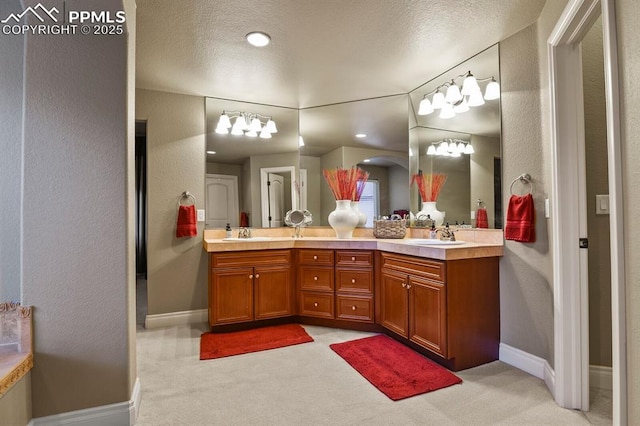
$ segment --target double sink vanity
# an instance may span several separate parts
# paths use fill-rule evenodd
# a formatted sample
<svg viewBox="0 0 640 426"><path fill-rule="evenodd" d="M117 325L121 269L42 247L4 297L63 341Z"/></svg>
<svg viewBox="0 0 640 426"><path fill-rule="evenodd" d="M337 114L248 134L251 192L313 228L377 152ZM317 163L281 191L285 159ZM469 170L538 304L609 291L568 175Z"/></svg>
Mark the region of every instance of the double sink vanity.
<svg viewBox="0 0 640 426"><path fill-rule="evenodd" d="M290 229L261 229L261 235L246 239L225 239L222 230L206 230L203 245L209 256L209 322L213 332L290 322L386 333L456 372L498 359L499 331L499 276L498 259L503 253L502 230L459 230L456 244L425 240L418 232L406 239L377 239L372 237L370 229L357 229L353 239L335 239L330 228L308 228L303 238L292 238Z"/></svg>

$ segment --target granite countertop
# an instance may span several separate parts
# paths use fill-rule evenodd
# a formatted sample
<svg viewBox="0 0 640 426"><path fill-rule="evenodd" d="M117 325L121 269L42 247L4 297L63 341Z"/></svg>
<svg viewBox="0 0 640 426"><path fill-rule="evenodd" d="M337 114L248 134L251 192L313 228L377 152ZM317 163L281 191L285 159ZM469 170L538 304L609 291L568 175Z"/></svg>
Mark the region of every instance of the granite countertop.
<svg viewBox="0 0 640 426"><path fill-rule="evenodd" d="M265 240L225 240L216 235L204 233L203 247L208 252L217 252L251 250L302 248L333 249L361 249L376 250L442 260L449 260L503 256L503 245L495 241L483 242L475 242L463 240L451 245L417 245L411 242L414 238L396 239L379 239L365 236L348 239L339 239L328 236L316 236L297 238L279 236L269 237Z"/></svg>

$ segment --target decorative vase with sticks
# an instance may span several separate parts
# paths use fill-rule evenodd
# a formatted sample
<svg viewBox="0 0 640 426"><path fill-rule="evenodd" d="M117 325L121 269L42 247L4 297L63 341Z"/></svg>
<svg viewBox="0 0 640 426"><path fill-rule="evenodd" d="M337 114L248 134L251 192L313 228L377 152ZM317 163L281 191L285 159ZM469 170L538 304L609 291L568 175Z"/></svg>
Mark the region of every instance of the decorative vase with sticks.
<svg viewBox="0 0 640 426"><path fill-rule="evenodd" d="M445 213L437 210L436 205L437 199L442 188L446 181L447 177L444 173L422 174L421 171L417 174L413 174L411 180L411 186L415 182L419 191L423 205L421 210L416 214L416 218L429 217L435 221L435 226L441 226L444 222Z"/></svg>
<svg viewBox="0 0 640 426"><path fill-rule="evenodd" d="M360 199L365 187L365 185L368 179L369 173L359 168L358 169L358 178L356 188L351 200L351 206L353 210L357 213L359 217L359 221L357 227L362 227L366 224L367 220L367 216L359 207Z"/></svg>
<svg viewBox="0 0 640 426"><path fill-rule="evenodd" d="M330 224L336 233L336 237L342 239L352 238L354 228L358 225L360 219L358 214L351 208L351 201L357 196L358 186L358 181L361 176L363 171L355 166L349 169L340 168L334 169L323 169L323 175L332 192L336 201L336 209L330 213L328 219Z"/></svg>

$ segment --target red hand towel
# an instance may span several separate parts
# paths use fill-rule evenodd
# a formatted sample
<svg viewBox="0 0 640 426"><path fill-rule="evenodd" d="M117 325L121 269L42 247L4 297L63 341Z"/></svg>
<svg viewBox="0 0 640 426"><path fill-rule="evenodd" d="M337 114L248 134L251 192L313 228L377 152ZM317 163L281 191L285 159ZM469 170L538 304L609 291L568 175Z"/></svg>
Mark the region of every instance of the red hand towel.
<svg viewBox="0 0 640 426"><path fill-rule="evenodd" d="M488 228L488 221L487 210L484 208L478 208L476 214L476 227L479 228Z"/></svg>
<svg viewBox="0 0 640 426"><path fill-rule="evenodd" d="M240 227L249 227L249 220L248 213L244 212L241 212L240 215Z"/></svg>
<svg viewBox="0 0 640 426"><path fill-rule="evenodd" d="M189 206L180 205L178 210L178 214L176 232L176 238L186 237L190 237L197 236L197 229L196 214L195 205L187 205Z"/></svg>
<svg viewBox="0 0 640 426"><path fill-rule="evenodd" d="M535 216L533 198L530 193L524 196L512 195L509 201L505 231L505 238L509 240L513 240L521 242L535 242L535 227L534 229Z"/></svg>

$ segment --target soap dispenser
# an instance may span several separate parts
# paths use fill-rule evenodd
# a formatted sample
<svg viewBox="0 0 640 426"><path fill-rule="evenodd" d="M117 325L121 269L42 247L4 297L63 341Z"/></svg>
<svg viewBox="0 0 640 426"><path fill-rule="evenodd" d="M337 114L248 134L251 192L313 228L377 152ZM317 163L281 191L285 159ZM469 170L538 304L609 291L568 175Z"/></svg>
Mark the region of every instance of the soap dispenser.
<svg viewBox="0 0 640 426"><path fill-rule="evenodd" d="M437 239L437 231L434 223L432 223L430 231L430 235L429 238L432 239Z"/></svg>
<svg viewBox="0 0 640 426"><path fill-rule="evenodd" d="M227 222L226 227L226 238L232 238L232 229L229 222L228 224Z"/></svg>

